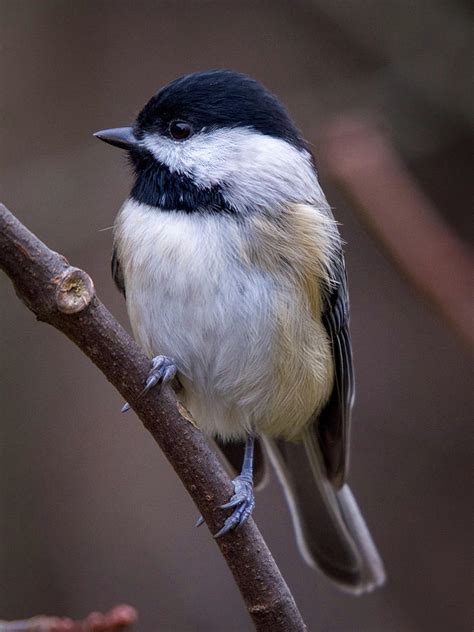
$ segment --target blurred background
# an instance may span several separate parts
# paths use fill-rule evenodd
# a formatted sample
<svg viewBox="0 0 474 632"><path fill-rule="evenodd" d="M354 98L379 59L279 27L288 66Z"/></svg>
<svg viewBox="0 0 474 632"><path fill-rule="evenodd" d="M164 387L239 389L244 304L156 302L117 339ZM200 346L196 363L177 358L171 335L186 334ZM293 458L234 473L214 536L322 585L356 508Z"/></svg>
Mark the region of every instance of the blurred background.
<svg viewBox="0 0 474 632"><path fill-rule="evenodd" d="M0 198L41 239L92 275L100 297L127 328L125 306L109 275L113 217L130 189L130 178L124 156L91 138L94 130L129 124L146 100L161 86L182 73L222 66L249 73L282 98L313 147L324 188L342 226L350 278L353 341L357 376L350 481L386 564L388 583L381 592L357 599L338 592L301 562L282 495L275 480L258 496L255 517L311 630L334 632L464 631L472 628L472 505L471 490L472 366L466 346L397 273L326 170L320 142L335 115L362 113L381 125L413 175L452 229L465 240L472 238L472 155L468 132L473 120L470 3L460 0L404 0L120 1L0 0ZM243 632L253 629L228 570L206 529L195 530L196 509L161 453L133 413L120 416L121 398L103 376L64 336L36 319L17 299L8 278L0 274L0 413L0 619L21 618L43 613L80 617L125 601L139 609L141 632Z"/></svg>

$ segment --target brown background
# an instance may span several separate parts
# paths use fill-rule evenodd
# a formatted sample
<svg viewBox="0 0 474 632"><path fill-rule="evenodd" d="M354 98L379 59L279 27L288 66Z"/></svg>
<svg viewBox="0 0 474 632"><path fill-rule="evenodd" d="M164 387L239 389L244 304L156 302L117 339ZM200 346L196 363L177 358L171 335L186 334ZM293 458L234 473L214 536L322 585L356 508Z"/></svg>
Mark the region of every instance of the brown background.
<svg viewBox="0 0 474 632"><path fill-rule="evenodd" d="M316 158L322 130L334 114L355 110L374 113L390 134L402 156L453 228L468 239L472 214L469 188L472 178L467 130L473 111L470 91L468 2L350 0L202 2L0 0L0 68L1 78L0 197L35 233L93 276L100 296L123 323L127 324L123 302L109 277L110 225L131 183L123 156L90 137L98 129L129 124L140 107L160 86L180 74L199 69L228 67L253 74L282 98L314 147ZM78 616L125 601L139 608L142 631L246 632L252 628L229 573L206 529L193 530L196 511L171 469L132 413L120 416L121 398L81 353L55 331L37 322L17 299L8 281L0 276L1 347L0 504L0 618L26 617L41 612ZM359 600L339 593L303 564L297 553L284 501L275 481L258 498L255 516L312 630L332 632L463 631L472 628L470 542L472 522L469 467L472 406L472 364L463 345L398 276L340 194L328 182L323 169L321 177L347 241L358 393L354 422L351 481L385 561L389 578L384 590Z"/></svg>

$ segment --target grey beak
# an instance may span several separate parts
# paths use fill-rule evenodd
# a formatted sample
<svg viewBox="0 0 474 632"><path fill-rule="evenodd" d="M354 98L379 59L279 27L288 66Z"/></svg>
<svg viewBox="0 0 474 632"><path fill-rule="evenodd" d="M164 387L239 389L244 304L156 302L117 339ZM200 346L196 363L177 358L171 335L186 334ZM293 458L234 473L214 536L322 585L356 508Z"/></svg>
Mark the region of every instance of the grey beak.
<svg viewBox="0 0 474 632"><path fill-rule="evenodd" d="M97 138L103 141L119 148L129 150L138 144L138 142L131 127L124 127L120 128L116 128L103 130L94 133L93 135Z"/></svg>

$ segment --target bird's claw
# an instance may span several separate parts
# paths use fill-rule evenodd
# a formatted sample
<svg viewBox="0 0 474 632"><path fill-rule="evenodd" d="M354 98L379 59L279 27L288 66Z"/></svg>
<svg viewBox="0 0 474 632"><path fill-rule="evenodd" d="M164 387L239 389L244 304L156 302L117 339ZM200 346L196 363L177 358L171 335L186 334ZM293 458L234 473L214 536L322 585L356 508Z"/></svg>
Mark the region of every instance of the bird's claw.
<svg viewBox="0 0 474 632"><path fill-rule="evenodd" d="M255 506L255 501L252 482L247 476L237 476L233 482L235 493L227 503L221 505L220 509L236 508L232 513L225 521L223 527L213 537L218 538L224 535L234 529L239 529L246 521L250 516Z"/></svg>
<svg viewBox="0 0 474 632"><path fill-rule="evenodd" d="M171 381L176 376L177 368L173 360L160 354L152 359L151 368L143 389L137 398L139 399L152 388L160 382L164 384ZM121 412L126 412L131 408L127 401L122 407Z"/></svg>

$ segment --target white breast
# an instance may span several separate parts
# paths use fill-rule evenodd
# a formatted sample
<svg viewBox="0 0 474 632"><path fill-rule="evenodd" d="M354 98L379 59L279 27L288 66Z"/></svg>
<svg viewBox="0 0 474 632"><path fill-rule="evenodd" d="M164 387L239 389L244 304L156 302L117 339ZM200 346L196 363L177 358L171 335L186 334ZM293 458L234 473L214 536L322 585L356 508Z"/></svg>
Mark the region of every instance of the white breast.
<svg viewBox="0 0 474 632"><path fill-rule="evenodd" d="M213 434L240 435L252 425L252 401L258 398L256 387L260 390L265 380L271 380L271 280L256 271L243 270L239 262L239 248L242 242L237 223L221 216L162 212L128 200L117 218L115 241L125 280L129 315L134 335L149 356L163 354L175 359L185 387L185 404L203 429Z"/></svg>
<svg viewBox="0 0 474 632"><path fill-rule="evenodd" d="M266 264L265 260L279 246L265 246L260 223L223 215L160 211L128 200L117 218L115 242L125 281L129 315L135 337L150 357L161 354L175 359L184 388L178 395L204 432L229 438L242 437L251 430L287 437L297 436L316 409L327 401L332 385L332 362L328 340L323 327L296 277L285 274L286 264ZM319 228L317 212L310 208L307 214L314 229L315 245ZM317 259L309 251L308 258L312 265ZM249 254L249 242L254 250L254 260Z"/></svg>

